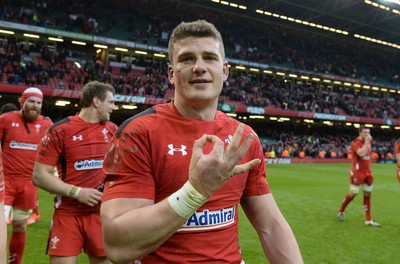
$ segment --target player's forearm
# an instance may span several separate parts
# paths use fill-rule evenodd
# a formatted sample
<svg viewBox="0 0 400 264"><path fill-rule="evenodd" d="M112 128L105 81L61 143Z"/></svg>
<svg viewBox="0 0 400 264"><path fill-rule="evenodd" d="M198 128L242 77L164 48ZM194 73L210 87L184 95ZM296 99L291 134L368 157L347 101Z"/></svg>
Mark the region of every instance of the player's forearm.
<svg viewBox="0 0 400 264"><path fill-rule="evenodd" d="M114 204L107 202L103 203L101 208L103 231L104 245L108 258L115 263L126 263L154 251L176 232L187 220L177 215L166 199L159 203L131 210L121 215L112 218L107 213Z"/></svg>
<svg viewBox="0 0 400 264"><path fill-rule="evenodd" d="M70 188L71 185L66 183L62 181L57 177L53 176L53 171L54 167L48 166L41 164L36 163L34 168L32 177L34 185L42 189L54 194L61 195L65 196L68 192Z"/></svg>
<svg viewBox="0 0 400 264"><path fill-rule="evenodd" d="M303 261L298 244L292 231L286 220L283 219L275 224L269 228L268 232L263 233L260 237L263 249L268 259L271 264L299 264L303 263Z"/></svg>

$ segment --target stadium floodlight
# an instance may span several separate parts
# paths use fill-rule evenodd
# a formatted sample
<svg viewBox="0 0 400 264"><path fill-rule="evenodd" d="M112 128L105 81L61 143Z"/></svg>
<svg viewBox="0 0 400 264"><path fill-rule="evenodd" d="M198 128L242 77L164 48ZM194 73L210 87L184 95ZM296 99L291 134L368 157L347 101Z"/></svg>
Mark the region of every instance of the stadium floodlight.
<svg viewBox="0 0 400 264"><path fill-rule="evenodd" d="M62 100L57 100L55 103L56 106L65 106L70 104L71 102L70 101Z"/></svg>
<svg viewBox="0 0 400 264"><path fill-rule="evenodd" d="M7 30L0 30L0 33L12 35L16 33L15 32Z"/></svg>
<svg viewBox="0 0 400 264"><path fill-rule="evenodd" d="M250 115L249 118L252 119L265 119L265 117L260 115Z"/></svg>
<svg viewBox="0 0 400 264"><path fill-rule="evenodd" d="M137 109L137 106L135 105L122 105L123 110L124 109L131 110Z"/></svg>
<svg viewBox="0 0 400 264"><path fill-rule="evenodd" d="M106 45L96 44L92 45L97 48L104 49L108 49L108 46Z"/></svg>
<svg viewBox="0 0 400 264"><path fill-rule="evenodd" d="M40 36L35 34L25 33L22 35L29 38L36 38L36 39L40 38Z"/></svg>
<svg viewBox="0 0 400 264"><path fill-rule="evenodd" d="M165 57L167 56L165 54L157 53L152 54L156 57L166 58Z"/></svg>
<svg viewBox="0 0 400 264"><path fill-rule="evenodd" d="M85 42L73 40L71 43L77 45L85 46L87 44Z"/></svg>
<svg viewBox="0 0 400 264"><path fill-rule="evenodd" d="M57 42L64 42L64 39L57 37L48 37L49 40Z"/></svg>
<svg viewBox="0 0 400 264"><path fill-rule="evenodd" d="M128 52L128 49L125 48L115 47L115 50L124 52Z"/></svg>
<svg viewBox="0 0 400 264"><path fill-rule="evenodd" d="M143 51L135 50L134 53L143 55L147 55L148 53L145 51Z"/></svg>

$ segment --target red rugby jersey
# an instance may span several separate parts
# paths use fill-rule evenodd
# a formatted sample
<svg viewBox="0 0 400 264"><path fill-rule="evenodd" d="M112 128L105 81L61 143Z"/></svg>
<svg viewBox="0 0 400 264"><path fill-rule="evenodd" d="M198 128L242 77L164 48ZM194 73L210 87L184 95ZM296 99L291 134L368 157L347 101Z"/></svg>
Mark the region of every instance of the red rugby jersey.
<svg viewBox="0 0 400 264"><path fill-rule="evenodd" d="M52 166L58 166L59 176L64 182L81 187L92 188L100 188L104 179L104 173L102 169L104 158L108 145L116 130L117 126L113 122L88 123L80 119L78 115L74 115L64 119L54 124L48 131L39 146L38 153L35 161ZM94 207L90 207L81 203L74 198L58 195L55 199L55 208L58 213L75 214L84 214L88 212L99 212L100 204Z"/></svg>
<svg viewBox="0 0 400 264"><path fill-rule="evenodd" d="M225 147L229 144L239 123L222 112L218 111L214 121L205 121L186 119L179 114L172 103L156 105L141 113L129 119L122 124L114 137L104 163L104 169L106 173L105 188L103 201L118 198L147 198L159 202L167 197L180 188L188 179L188 170L192 153L193 142L205 134L212 134L217 136L225 142ZM250 171L233 177L204 204L178 231L157 250L143 258L142 263L181 263L202 261L208 263L240 263L242 259L238 241L238 205L242 196L255 196L269 193L270 189L265 177L265 166L261 144L255 133L250 127L246 125L243 140L248 133L253 133L255 137L249 150L241 162L244 163L258 157L262 162ZM209 153L213 147L212 143L207 143L204 149L204 153Z"/></svg>
<svg viewBox="0 0 400 264"><path fill-rule="evenodd" d="M32 174L38 145L46 131L52 124L51 120L40 115L38 119L32 122L26 122L19 111L14 111L12 112L5 113L0 116L0 138L2 142L3 152L3 160L4 176L17 179L21 179L32 180Z"/></svg>
<svg viewBox="0 0 400 264"><path fill-rule="evenodd" d="M370 166L371 154L371 145L368 146L368 149L366 154L362 157L358 156L357 153L358 150L363 147L364 143L363 139L357 138L351 142L352 160L352 170L355 171L360 171L364 172L369 171L371 170Z"/></svg>
<svg viewBox="0 0 400 264"><path fill-rule="evenodd" d="M0 144L0 202L4 201L5 195L5 191L4 193L5 188L4 181L3 166L2 157L2 149Z"/></svg>

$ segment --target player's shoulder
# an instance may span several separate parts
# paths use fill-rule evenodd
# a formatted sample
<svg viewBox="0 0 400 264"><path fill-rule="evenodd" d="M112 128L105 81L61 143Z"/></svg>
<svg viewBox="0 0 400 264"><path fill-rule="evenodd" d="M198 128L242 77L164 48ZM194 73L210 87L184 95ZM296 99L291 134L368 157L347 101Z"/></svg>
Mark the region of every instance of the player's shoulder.
<svg viewBox="0 0 400 264"><path fill-rule="evenodd" d="M254 130L250 125L243 123L221 111L217 111L217 116L216 120L226 129L230 129L234 131L235 131L237 127L241 124L245 125L244 126L244 134L249 134L251 133L257 136L256 132Z"/></svg>
<svg viewBox="0 0 400 264"><path fill-rule="evenodd" d="M61 128L66 125L71 123L71 117L67 117L65 118L64 118L54 123L49 129L50 132L52 132L57 128Z"/></svg>
<svg viewBox="0 0 400 264"><path fill-rule="evenodd" d="M156 117L163 109L162 105L155 105L127 119L119 126L117 131L116 133L116 137L118 137L123 133L132 129L136 129L140 126L141 130L146 129L147 129L153 125L154 127L155 123L155 121L154 123Z"/></svg>

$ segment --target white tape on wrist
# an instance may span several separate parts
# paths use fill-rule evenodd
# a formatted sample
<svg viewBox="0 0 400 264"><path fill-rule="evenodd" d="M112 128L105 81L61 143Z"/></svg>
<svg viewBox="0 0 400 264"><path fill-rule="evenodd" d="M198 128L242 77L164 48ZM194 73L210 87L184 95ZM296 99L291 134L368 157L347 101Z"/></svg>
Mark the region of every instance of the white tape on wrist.
<svg viewBox="0 0 400 264"><path fill-rule="evenodd" d="M66 195L69 197L74 197L72 198L78 199L80 191L81 191L81 187L76 187L78 186L71 185Z"/></svg>
<svg viewBox="0 0 400 264"><path fill-rule="evenodd" d="M200 207L208 200L205 196L200 193L187 181L179 190L172 194L168 197L168 201L171 206L176 213L183 218L187 219Z"/></svg>

